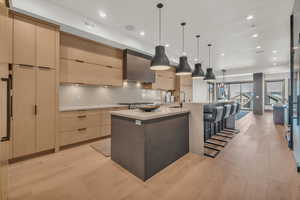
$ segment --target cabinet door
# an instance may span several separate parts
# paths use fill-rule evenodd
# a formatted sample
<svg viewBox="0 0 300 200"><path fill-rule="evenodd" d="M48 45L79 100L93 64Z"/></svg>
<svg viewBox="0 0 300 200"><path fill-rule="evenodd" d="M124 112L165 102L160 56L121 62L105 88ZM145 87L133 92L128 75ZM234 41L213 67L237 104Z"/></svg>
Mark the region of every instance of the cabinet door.
<svg viewBox="0 0 300 200"><path fill-rule="evenodd" d="M36 30L36 35L37 53L36 58L37 66L41 66L55 68L56 64L56 30L54 27L44 24L37 23Z"/></svg>
<svg viewBox="0 0 300 200"><path fill-rule="evenodd" d="M0 7L0 50L0 63L12 63L12 33L13 35L12 28L12 18L8 16L8 12L7 9L1 6Z"/></svg>
<svg viewBox="0 0 300 200"><path fill-rule="evenodd" d="M13 27L14 28L13 35L13 63L17 64L30 65L36 65L36 27L35 23L29 20L16 15L14 16Z"/></svg>
<svg viewBox="0 0 300 200"><path fill-rule="evenodd" d="M35 113L36 93L36 69L33 67L22 66L18 65L13 67L13 139L13 157L17 157L30 154L36 152L36 117Z"/></svg>
<svg viewBox="0 0 300 200"><path fill-rule="evenodd" d="M54 148L55 138L55 130L56 125L55 121L56 111L56 71L52 69L48 68L39 68L37 71L37 82L36 86L37 90L36 94L37 98L37 130L36 134L37 138L37 152L52 149Z"/></svg>

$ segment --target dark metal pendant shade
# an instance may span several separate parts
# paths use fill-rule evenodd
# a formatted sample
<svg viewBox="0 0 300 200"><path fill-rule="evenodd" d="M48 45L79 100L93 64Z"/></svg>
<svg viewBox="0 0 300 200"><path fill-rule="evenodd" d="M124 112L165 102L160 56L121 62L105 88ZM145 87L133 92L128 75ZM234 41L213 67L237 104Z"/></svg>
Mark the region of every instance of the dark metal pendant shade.
<svg viewBox="0 0 300 200"><path fill-rule="evenodd" d="M195 63L195 68L192 74L192 78L195 79L199 79L204 78L205 74L202 68L202 67L201 63L197 63L196 65Z"/></svg>
<svg viewBox="0 0 300 200"><path fill-rule="evenodd" d="M211 68L207 68L207 70L206 74L204 78L204 80L208 81L212 81L216 79L214 72L213 74L213 69Z"/></svg>
<svg viewBox="0 0 300 200"><path fill-rule="evenodd" d="M165 47L160 45L155 47L155 56L152 58L151 63L151 70L168 70L170 67L170 63L168 58L165 52Z"/></svg>
<svg viewBox="0 0 300 200"><path fill-rule="evenodd" d="M180 59L179 64L176 70L176 75L191 75L192 73L191 67L190 66L188 62L187 56L182 56L178 59Z"/></svg>
<svg viewBox="0 0 300 200"><path fill-rule="evenodd" d="M158 3L157 6L157 7L159 10L159 45L155 47L155 54L151 61L151 65L150 69L153 70L167 70L171 68L169 60L165 52L165 47L161 45L161 24L162 26L161 19L161 9L162 9L164 5L162 3Z"/></svg>

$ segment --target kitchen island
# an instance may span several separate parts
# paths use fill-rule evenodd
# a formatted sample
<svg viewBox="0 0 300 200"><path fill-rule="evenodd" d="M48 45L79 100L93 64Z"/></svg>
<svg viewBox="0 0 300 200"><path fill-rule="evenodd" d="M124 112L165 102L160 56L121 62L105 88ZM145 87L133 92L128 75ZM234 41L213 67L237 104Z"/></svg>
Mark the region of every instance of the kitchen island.
<svg viewBox="0 0 300 200"><path fill-rule="evenodd" d="M112 125L111 142L111 159L136 176L144 181L189 152L189 110L182 108L161 108L152 112L145 112L138 110L129 110L115 111L111 112Z"/></svg>

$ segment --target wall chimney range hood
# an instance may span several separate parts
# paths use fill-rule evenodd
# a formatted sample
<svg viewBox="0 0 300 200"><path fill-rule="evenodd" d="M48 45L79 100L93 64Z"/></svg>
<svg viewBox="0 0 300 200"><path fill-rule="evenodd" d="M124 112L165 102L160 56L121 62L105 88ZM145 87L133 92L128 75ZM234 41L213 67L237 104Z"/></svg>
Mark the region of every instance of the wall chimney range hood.
<svg viewBox="0 0 300 200"><path fill-rule="evenodd" d="M123 52L123 79L129 81L134 81L144 83L151 83L155 82L155 72L150 69L152 57L129 49L125 49Z"/></svg>

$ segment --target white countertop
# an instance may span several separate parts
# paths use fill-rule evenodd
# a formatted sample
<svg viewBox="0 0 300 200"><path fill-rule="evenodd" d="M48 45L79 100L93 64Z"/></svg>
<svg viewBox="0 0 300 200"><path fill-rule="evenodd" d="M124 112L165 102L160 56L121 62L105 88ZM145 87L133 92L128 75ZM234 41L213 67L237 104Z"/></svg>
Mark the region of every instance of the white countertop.
<svg viewBox="0 0 300 200"><path fill-rule="evenodd" d="M110 108L114 108L129 107L125 105L111 104L112 105L105 104L101 104L103 105L98 105L82 106L64 106L59 108L61 109L59 109L61 112L68 111L86 110L101 109Z"/></svg>
<svg viewBox="0 0 300 200"><path fill-rule="evenodd" d="M162 107L152 112L145 112L138 109L130 110L112 111L111 112L112 115L114 115L128 118L140 120L149 120L154 119L171 116L180 114L189 113L189 111L188 109L180 108L170 108Z"/></svg>

